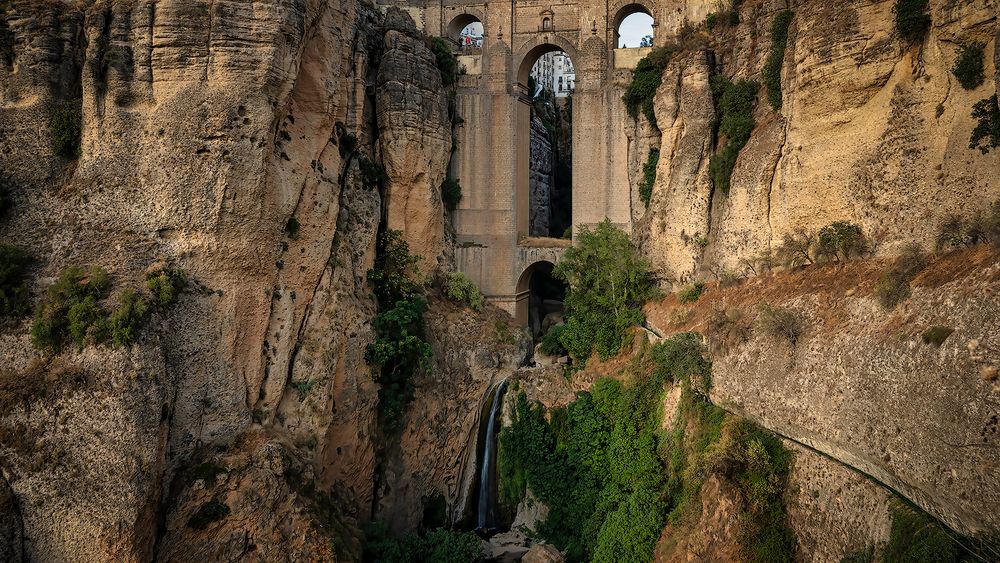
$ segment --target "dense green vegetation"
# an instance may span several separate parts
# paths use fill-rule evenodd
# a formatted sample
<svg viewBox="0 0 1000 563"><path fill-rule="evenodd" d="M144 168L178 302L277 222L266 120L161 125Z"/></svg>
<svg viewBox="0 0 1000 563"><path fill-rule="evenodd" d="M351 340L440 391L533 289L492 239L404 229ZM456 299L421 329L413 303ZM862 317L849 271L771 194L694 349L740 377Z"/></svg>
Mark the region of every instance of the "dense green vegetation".
<svg viewBox="0 0 1000 563"><path fill-rule="evenodd" d="M51 132L52 148L55 155L70 159L74 159L80 157L82 128L82 111L80 99L59 104L53 108L49 122Z"/></svg>
<svg viewBox="0 0 1000 563"><path fill-rule="evenodd" d="M711 85L715 103L716 121L720 134L726 137L726 142L710 160L710 171L716 188L728 195L730 187L730 178L740 152L747 143L755 126L753 115L754 104L759 86L756 82L742 81L734 84L723 75L712 76Z"/></svg>
<svg viewBox="0 0 1000 563"><path fill-rule="evenodd" d="M704 282L695 282L695 283L678 291L676 295L679 303L686 304L696 302L704 291L705 287Z"/></svg>
<svg viewBox="0 0 1000 563"><path fill-rule="evenodd" d="M657 174L657 166L660 154L659 149L651 148L648 154L647 160L643 167L643 177L639 185L639 196L647 208L650 203L653 188Z"/></svg>
<svg viewBox="0 0 1000 563"><path fill-rule="evenodd" d="M454 211L458 206L462 198L462 189L458 179L452 178L447 178L442 182L441 191L442 199L446 209L449 211Z"/></svg>
<svg viewBox="0 0 1000 563"><path fill-rule="evenodd" d="M903 40L912 41L921 39L931 23L931 18L929 10L929 0L896 0L894 9L896 28Z"/></svg>
<svg viewBox="0 0 1000 563"><path fill-rule="evenodd" d="M368 279L373 285L380 309L373 322L377 339L366 348L365 359L372 367L373 380L379 384L379 408L382 425L387 432L394 432L400 429L403 412L413 396L412 378L419 372L430 372L431 346L425 340L423 315L428 303L420 293L423 283L415 266L420 257L410 255L408 245L399 231L389 230L379 234L375 266L368 273Z"/></svg>
<svg viewBox="0 0 1000 563"><path fill-rule="evenodd" d="M566 408L550 412L548 421L541 406L530 404L522 391L517 395L512 425L501 430L499 462L501 500L509 504L519 501L528 487L551 511L537 529L538 534L566 552L568 561L649 561L667 519L676 524L694 525L700 511L700 486L710 471L734 480L745 498L747 512L742 540L753 561L790 561L793 545L781 499L790 457L777 438L711 405L705 398L711 367L702 355L699 335L684 333L657 345L644 347L623 375L627 384L615 379L601 379ZM662 393L669 382L683 386L679 420L670 430L662 430Z"/></svg>
<svg viewBox="0 0 1000 563"><path fill-rule="evenodd" d="M444 288L445 294L451 299L461 304L466 305L477 311L482 311L485 305L485 299L476 284L463 273L459 272L453 272L448 275L445 281Z"/></svg>
<svg viewBox="0 0 1000 563"><path fill-rule="evenodd" d="M977 125L974 129L970 139L970 149L978 149L984 154L988 154L990 150L1000 147L1000 107L997 94L976 103L973 108L972 117L977 120Z"/></svg>
<svg viewBox="0 0 1000 563"><path fill-rule="evenodd" d="M440 72L443 86L448 87L456 83L459 73L459 67L457 58L452 52L451 48L446 40L440 37L430 37L430 47L436 58L436 63Z"/></svg>
<svg viewBox="0 0 1000 563"><path fill-rule="evenodd" d="M20 247L0 243L0 321L7 317L17 317L25 314L28 310L29 289L28 284L28 269L32 261L30 255Z"/></svg>
<svg viewBox="0 0 1000 563"><path fill-rule="evenodd" d="M422 563L426 562L445 563L475 563L484 560L484 555L479 538L472 532L463 533L443 528L438 528L421 536L417 534L408 534L401 538L392 537L387 526L383 523L375 522L366 527L366 542L363 560L382 563Z"/></svg>
<svg viewBox="0 0 1000 563"><path fill-rule="evenodd" d="M981 43L960 44L958 56L952 70L953 73L963 88L967 90L974 90L983 84L985 79L984 74L984 51L985 45Z"/></svg>
<svg viewBox="0 0 1000 563"><path fill-rule="evenodd" d="M576 244L568 250L553 271L553 276L568 283L564 304L566 321L558 340L576 362L584 363L595 351L604 360L618 353L627 337L627 328L645 321L641 307L656 291L649 264L638 255L626 233L606 219L593 230L584 227L579 234Z"/></svg>
<svg viewBox="0 0 1000 563"><path fill-rule="evenodd" d="M772 23L771 34L772 43L769 55L762 72L764 83L767 89L769 102L776 111L782 107L781 73L787 45L789 27L794 15L791 10L784 10L777 15Z"/></svg>
<svg viewBox="0 0 1000 563"><path fill-rule="evenodd" d="M846 261L853 257L861 256L868 251L868 242L860 226L846 221L837 221L820 229L818 233L818 247L817 251L820 256L836 261Z"/></svg>
<svg viewBox="0 0 1000 563"><path fill-rule="evenodd" d="M148 272L146 276L146 284L153 297L153 303L157 305L161 308L165 308L173 304L182 290L187 286L187 275L182 269L164 267L162 268L156 268Z"/></svg>
<svg viewBox="0 0 1000 563"><path fill-rule="evenodd" d="M638 117L640 108L651 125L657 128L657 123L653 105L653 98L662 81L662 75L674 52L668 47L661 47L653 50L639 62L633 72L631 81L622 98L629 114L633 119Z"/></svg>

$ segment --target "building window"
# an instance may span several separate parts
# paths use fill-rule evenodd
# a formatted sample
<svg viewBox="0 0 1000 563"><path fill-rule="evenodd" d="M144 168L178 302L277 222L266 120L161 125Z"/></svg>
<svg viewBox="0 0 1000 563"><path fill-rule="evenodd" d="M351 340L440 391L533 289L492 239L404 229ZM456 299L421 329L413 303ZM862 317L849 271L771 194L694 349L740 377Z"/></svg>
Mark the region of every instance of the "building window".
<svg viewBox="0 0 1000 563"><path fill-rule="evenodd" d="M547 17L544 17L542 23L542 29L545 30L550 30L551 28L551 19Z"/></svg>

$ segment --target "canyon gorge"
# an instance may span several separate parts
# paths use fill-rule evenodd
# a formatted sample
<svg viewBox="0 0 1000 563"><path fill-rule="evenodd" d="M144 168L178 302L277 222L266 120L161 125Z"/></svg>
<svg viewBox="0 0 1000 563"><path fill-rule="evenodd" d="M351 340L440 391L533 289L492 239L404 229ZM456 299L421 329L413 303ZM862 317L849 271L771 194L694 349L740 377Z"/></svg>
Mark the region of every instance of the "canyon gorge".
<svg viewBox="0 0 1000 563"><path fill-rule="evenodd" d="M1000 561L1000 56L997 0L624 0L609 2L353 0L0 0L0 561ZM576 88L564 98L540 96L532 65L551 52L572 59ZM633 13L652 19L650 46L619 47L619 25ZM480 45L459 35L471 23L481 24Z"/></svg>

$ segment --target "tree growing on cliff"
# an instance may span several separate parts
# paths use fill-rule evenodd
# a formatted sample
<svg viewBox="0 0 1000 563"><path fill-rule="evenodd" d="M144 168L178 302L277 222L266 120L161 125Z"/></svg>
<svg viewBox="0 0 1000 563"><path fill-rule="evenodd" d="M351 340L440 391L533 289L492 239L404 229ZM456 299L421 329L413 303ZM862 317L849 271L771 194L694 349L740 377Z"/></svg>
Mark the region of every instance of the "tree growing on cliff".
<svg viewBox="0 0 1000 563"><path fill-rule="evenodd" d="M896 28L902 38L908 41L913 41L921 38L931 24L931 17L929 11L929 0L897 0L894 8Z"/></svg>
<svg viewBox="0 0 1000 563"><path fill-rule="evenodd" d="M978 122L972 133L970 141L970 149L978 148L983 155L988 154L991 149L1000 147L1000 105L996 94L990 98L982 100L974 105L972 116Z"/></svg>
<svg viewBox="0 0 1000 563"><path fill-rule="evenodd" d="M641 306L657 292L649 264L637 254L627 234L606 219L593 230L584 227L579 235L577 244L568 250L553 272L554 276L566 282L568 286L565 302L566 322L559 340L574 359L584 363L595 350L603 360L613 356L621 349L628 327L644 322Z"/></svg>

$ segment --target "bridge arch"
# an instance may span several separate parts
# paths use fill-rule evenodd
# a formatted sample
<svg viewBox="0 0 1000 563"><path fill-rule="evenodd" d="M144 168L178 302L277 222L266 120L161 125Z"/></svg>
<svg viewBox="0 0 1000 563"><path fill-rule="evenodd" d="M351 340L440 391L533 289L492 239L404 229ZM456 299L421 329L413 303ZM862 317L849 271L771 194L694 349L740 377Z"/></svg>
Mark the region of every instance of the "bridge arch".
<svg viewBox="0 0 1000 563"><path fill-rule="evenodd" d="M613 37L612 48L616 48L619 46L620 36L619 30L621 25L626 18L637 13L642 13L650 16L653 20L653 28L655 33L657 22L653 6L645 0L620 0L611 6L610 13L614 14L610 21Z"/></svg>
<svg viewBox="0 0 1000 563"><path fill-rule="evenodd" d="M469 25L473 23L482 23L482 15L475 10L469 9L452 17L446 28L445 32L448 38L453 41L457 41L462 31ZM484 35L485 33L485 24L484 26Z"/></svg>
<svg viewBox="0 0 1000 563"><path fill-rule="evenodd" d="M544 323L546 316L552 313L562 313L566 287L564 283L551 276L555 266L553 261L543 259L531 263L523 271L519 277L517 284L517 308L515 317L518 322L531 330L532 336L536 339L540 338L548 327Z"/></svg>
<svg viewBox="0 0 1000 563"><path fill-rule="evenodd" d="M533 39L521 48L515 57L515 61L519 61L516 67L516 74L512 77L515 84L522 87L522 91L526 91L527 86L532 67L537 60L543 55L550 52L559 51L565 52L575 64L579 66L578 57L578 49L569 41L555 34L544 34ZM576 82L580 82L579 76Z"/></svg>

